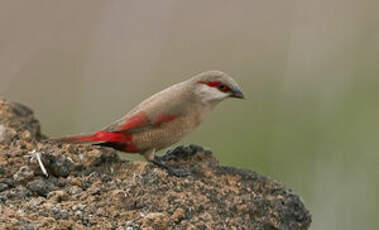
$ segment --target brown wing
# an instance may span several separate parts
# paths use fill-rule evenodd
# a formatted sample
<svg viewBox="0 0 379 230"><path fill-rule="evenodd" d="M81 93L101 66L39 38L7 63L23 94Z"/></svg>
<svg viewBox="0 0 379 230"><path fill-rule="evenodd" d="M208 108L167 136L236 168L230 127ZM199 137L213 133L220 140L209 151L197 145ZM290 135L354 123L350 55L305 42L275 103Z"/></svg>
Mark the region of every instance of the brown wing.
<svg viewBox="0 0 379 230"><path fill-rule="evenodd" d="M164 113L158 114L149 118L145 112L140 112L136 114L127 118L117 121L113 124L104 129L104 131L111 132L133 133L137 133L145 130L150 128L159 127L164 124L172 121L178 117L178 114L174 115L176 114Z"/></svg>

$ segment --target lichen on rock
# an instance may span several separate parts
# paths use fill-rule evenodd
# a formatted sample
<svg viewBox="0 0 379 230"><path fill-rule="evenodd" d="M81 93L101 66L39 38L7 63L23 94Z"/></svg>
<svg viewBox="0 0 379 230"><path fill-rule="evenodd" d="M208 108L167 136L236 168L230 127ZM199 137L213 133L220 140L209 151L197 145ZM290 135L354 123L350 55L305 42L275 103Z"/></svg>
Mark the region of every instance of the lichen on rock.
<svg viewBox="0 0 379 230"><path fill-rule="evenodd" d="M41 134L39 124L32 111L25 106L0 99L0 229L157 229L308 229L312 218L297 194L274 180L251 171L231 167L221 166L211 152L195 145L180 146L166 154L164 158L172 167L184 167L191 171L188 177L180 178L168 175L167 172L147 162L121 160L117 152L111 149L87 145L71 145L54 143ZM43 174L36 160L30 155L33 150L40 153L41 159L49 174L49 178Z"/></svg>

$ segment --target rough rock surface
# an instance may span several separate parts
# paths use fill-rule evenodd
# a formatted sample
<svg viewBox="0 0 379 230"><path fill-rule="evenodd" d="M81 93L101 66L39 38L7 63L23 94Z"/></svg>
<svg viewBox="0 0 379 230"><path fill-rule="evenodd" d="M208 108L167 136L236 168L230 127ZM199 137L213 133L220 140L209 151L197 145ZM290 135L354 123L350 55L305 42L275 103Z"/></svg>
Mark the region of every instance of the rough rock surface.
<svg viewBox="0 0 379 230"><path fill-rule="evenodd" d="M296 194L276 181L251 171L221 166L210 152L197 146L179 147L165 156L170 165L177 167L188 167L191 171L190 177L180 178L168 175L166 171L146 162L121 160L113 149L82 145L55 144L41 134L40 127L31 110L19 104L0 99L0 229L180 229L308 229L311 222L310 214ZM33 152L41 154L41 158L49 174L48 179L42 172L36 159L32 158Z"/></svg>

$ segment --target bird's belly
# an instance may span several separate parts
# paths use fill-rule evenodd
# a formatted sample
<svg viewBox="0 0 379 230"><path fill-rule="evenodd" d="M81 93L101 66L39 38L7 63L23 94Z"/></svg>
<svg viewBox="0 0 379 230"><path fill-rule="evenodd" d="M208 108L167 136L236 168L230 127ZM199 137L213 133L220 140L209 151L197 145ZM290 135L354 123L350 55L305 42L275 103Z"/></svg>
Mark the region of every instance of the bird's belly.
<svg viewBox="0 0 379 230"><path fill-rule="evenodd" d="M146 150L153 149L159 150L167 147L178 142L185 136L191 132L199 123L189 119L179 118L171 122L164 124L158 127L153 128L140 133L136 133L133 137L133 141L136 145L138 150L141 152Z"/></svg>

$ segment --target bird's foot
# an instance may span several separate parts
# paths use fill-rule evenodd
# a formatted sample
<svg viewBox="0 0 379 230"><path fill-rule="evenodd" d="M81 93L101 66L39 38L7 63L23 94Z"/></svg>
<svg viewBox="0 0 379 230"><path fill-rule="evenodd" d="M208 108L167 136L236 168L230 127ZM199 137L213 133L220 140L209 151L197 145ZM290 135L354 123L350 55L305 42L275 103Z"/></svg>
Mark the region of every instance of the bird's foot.
<svg viewBox="0 0 379 230"><path fill-rule="evenodd" d="M170 174L168 175L173 175L177 177L185 177L190 175L190 170L184 169L179 169L168 166L164 160L160 157L155 155L154 160L151 161L151 162L161 168L165 169Z"/></svg>
<svg viewBox="0 0 379 230"><path fill-rule="evenodd" d="M209 150L207 150L202 147L202 146L191 144L192 145L185 146L181 145L174 148L175 149L170 149L162 156L162 160L166 161L183 159L187 159L193 156L197 153L199 152L203 152L207 155L211 155L213 153Z"/></svg>

